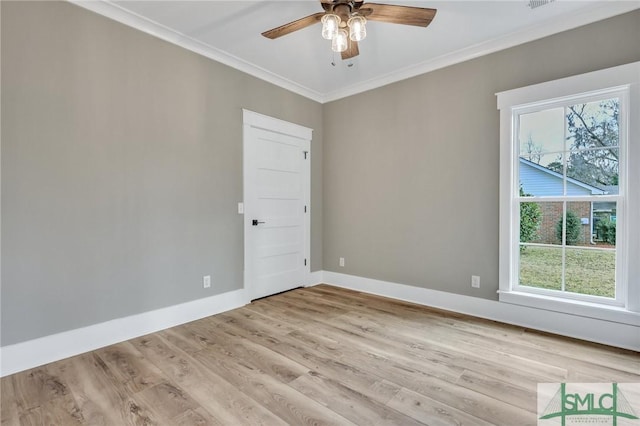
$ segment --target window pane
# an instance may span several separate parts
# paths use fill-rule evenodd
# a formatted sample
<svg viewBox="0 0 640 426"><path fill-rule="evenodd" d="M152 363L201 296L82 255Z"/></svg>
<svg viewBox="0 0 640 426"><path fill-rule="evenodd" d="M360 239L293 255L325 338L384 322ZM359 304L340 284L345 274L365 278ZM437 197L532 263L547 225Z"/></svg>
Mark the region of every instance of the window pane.
<svg viewBox="0 0 640 426"><path fill-rule="evenodd" d="M617 194L618 190L619 162L618 163L619 149L601 149L572 151L568 154L567 169L567 177L572 178L567 183L567 195L597 195L606 193L613 194Z"/></svg>
<svg viewBox="0 0 640 426"><path fill-rule="evenodd" d="M567 135L569 146L568 148L573 150L577 149L611 147L619 145L619 98L613 98L605 100L573 105L568 107L566 119L567 125Z"/></svg>
<svg viewBox="0 0 640 426"><path fill-rule="evenodd" d="M569 246L589 246L592 241L592 203L587 201L585 202L567 202L566 223L565 234L565 244ZM556 234L559 239L562 235L560 229L564 223L560 222L556 228Z"/></svg>
<svg viewBox="0 0 640 426"><path fill-rule="evenodd" d="M521 196L564 196L563 160L563 155L558 152L553 154L540 154L536 156L535 161L530 160L521 156L519 159L519 165L518 169L520 186L522 189Z"/></svg>
<svg viewBox="0 0 640 426"><path fill-rule="evenodd" d="M607 249L567 248L565 254L565 290L569 292L582 294L615 298L615 250Z"/></svg>
<svg viewBox="0 0 640 426"><path fill-rule="evenodd" d="M520 243L560 244L561 242L558 238L557 227L558 222L561 220L563 212L563 202L542 202L538 203L530 202L520 202Z"/></svg>
<svg viewBox="0 0 640 426"><path fill-rule="evenodd" d="M533 246L521 246L520 253L519 276L519 282L521 286L525 286L557 290L561 290L562 286L562 248Z"/></svg>
<svg viewBox="0 0 640 426"><path fill-rule="evenodd" d="M564 147L565 117L564 108L556 108L525 114L519 115L519 155L535 162L536 155L564 151Z"/></svg>
<svg viewBox="0 0 640 426"><path fill-rule="evenodd" d="M617 229L617 203L613 202L593 202L592 243L598 247L607 248L615 248L616 244Z"/></svg>

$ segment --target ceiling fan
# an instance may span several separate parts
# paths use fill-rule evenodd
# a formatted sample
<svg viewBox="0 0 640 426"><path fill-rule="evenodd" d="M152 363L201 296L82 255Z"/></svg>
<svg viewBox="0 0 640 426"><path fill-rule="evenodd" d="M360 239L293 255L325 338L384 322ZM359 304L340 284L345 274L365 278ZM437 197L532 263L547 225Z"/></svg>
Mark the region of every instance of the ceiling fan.
<svg viewBox="0 0 640 426"><path fill-rule="evenodd" d="M345 0L319 0L325 12L319 12L261 33L264 37L275 39L315 24L321 22L323 26L322 31L322 37L332 41L332 50L340 53L343 60L355 57L359 54L358 43L366 37L366 30L365 25L368 20L415 26L426 27L431 23L437 11L436 9L385 4L367 3L363 1Z"/></svg>

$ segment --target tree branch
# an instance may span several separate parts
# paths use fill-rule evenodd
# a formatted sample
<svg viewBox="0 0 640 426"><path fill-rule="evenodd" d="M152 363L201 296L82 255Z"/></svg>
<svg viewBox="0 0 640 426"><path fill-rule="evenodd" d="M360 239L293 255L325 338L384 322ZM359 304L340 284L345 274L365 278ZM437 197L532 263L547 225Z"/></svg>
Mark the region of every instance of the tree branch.
<svg viewBox="0 0 640 426"><path fill-rule="evenodd" d="M606 147L608 145L605 145L604 141L593 132L589 127L582 116L580 112L579 114L574 108L574 106L570 106L569 108L575 116L577 116L587 132L596 140L598 141L600 146L602 147Z"/></svg>

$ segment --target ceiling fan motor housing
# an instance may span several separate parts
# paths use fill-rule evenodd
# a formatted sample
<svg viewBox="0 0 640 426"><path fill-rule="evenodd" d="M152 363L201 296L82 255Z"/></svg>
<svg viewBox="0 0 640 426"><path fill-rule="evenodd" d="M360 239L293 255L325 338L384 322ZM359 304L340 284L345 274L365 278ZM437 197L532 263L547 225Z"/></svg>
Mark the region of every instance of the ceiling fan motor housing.
<svg viewBox="0 0 640 426"><path fill-rule="evenodd" d="M338 3L332 7L332 13L333 13L340 17L341 21L341 25L342 27L346 26L346 22L352 15L355 9L353 2L348 2L344 3Z"/></svg>

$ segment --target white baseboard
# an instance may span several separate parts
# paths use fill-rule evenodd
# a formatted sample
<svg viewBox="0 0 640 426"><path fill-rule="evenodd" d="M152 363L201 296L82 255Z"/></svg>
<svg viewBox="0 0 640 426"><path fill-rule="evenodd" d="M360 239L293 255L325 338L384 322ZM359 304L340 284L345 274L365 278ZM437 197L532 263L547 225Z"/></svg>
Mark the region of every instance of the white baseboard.
<svg viewBox="0 0 640 426"><path fill-rule="evenodd" d="M243 306L248 302L243 288L221 294L176 305L109 321L28 341L7 346L0 348L0 376L4 376L97 349L103 347L213 315Z"/></svg>
<svg viewBox="0 0 640 426"><path fill-rule="evenodd" d="M528 307L512 304L400 284L327 271L323 271L322 275L324 283L336 286L406 301L487 319L566 336L633 350L640 351L640 327L632 325Z"/></svg>
<svg viewBox="0 0 640 426"><path fill-rule="evenodd" d="M321 271L315 271L310 273L308 277L308 280L304 287L307 287L314 286L319 284L324 283L324 281L323 277L324 271L320 270Z"/></svg>
<svg viewBox="0 0 640 426"><path fill-rule="evenodd" d="M134 338L240 307L248 303L244 288L214 296L127 317L121 318L28 341L6 346L0 348L0 378L12 374ZM313 286L323 282L323 271L314 271L309 274L305 286Z"/></svg>
<svg viewBox="0 0 640 426"><path fill-rule="evenodd" d="M640 347L640 327L619 323L550 311L406 285L327 271L316 271L309 274L306 287L323 283L474 316L609 345L639 351ZM8 375L175 326L240 307L248 303L244 288L214 296L127 317L117 319L0 348L0 377Z"/></svg>

